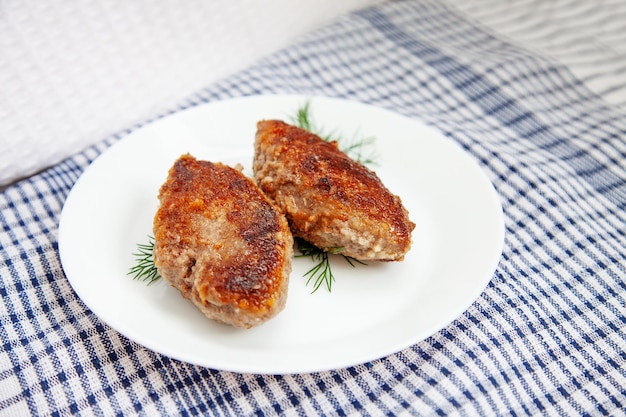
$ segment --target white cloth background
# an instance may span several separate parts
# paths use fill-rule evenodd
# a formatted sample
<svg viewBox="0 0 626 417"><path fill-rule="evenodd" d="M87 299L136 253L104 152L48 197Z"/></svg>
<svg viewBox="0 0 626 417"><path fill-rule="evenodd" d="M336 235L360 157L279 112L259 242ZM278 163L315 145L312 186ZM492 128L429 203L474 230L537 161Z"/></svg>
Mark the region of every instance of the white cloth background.
<svg viewBox="0 0 626 417"><path fill-rule="evenodd" d="M272 0L261 2L246 0L216 1L184 0L135 0L128 2L117 0L68 1L0 0L0 187L52 165L117 132L123 131L173 108L195 92L222 77L244 68L256 60L291 43L299 36L343 14L385 0ZM623 81L626 71L626 24L615 24L619 19L608 19L607 13L626 17L626 1L602 0L572 7L567 0L520 0L505 2L498 0L452 1L454 7L494 31L525 47L534 49L568 65L587 86L610 102L626 109L626 92Z"/></svg>
<svg viewBox="0 0 626 417"><path fill-rule="evenodd" d="M261 57L289 44L297 37L349 11L376 3L381 0L275 0L259 2L248 0L216 1L143 0L123 1L114 0L72 1L3 0L0 6L0 187L56 163L109 136L156 116L180 102L197 90L226 75L245 67Z"/></svg>

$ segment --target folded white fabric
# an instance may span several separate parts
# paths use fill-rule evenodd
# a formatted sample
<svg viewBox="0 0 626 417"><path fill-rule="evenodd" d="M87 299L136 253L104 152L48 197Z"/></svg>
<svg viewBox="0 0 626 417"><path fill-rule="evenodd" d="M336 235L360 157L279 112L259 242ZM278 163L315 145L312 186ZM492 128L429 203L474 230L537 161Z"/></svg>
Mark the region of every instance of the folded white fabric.
<svg viewBox="0 0 626 417"><path fill-rule="evenodd" d="M215 1L137 0L131 2L98 0L89 2L54 1L16 1L0 2L0 160L0 187L56 163L113 134L155 117L183 100L197 90L230 73L242 69L258 58L287 45L300 35L350 10L376 3L381 0L303 0L296 2L281 0L258 2L250 0Z"/></svg>

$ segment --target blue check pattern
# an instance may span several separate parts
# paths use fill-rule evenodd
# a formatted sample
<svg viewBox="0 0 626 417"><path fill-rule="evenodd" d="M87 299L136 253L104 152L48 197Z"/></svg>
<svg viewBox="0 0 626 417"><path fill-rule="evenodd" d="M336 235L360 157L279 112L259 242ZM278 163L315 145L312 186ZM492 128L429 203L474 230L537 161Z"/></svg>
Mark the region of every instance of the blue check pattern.
<svg viewBox="0 0 626 417"><path fill-rule="evenodd" d="M444 3L426 0L390 2L350 14L313 32L248 69L207 87L159 118L196 105L243 95L285 93L334 96L368 103L400 113L434 127L459 144L476 159L495 186L504 208L506 233L502 258L487 288L469 309L438 333L396 354L357 366L320 373L289 375L253 375L219 371L172 360L131 342L100 321L75 295L63 273L57 247L58 222L63 203L75 181L94 159L113 144L148 121L144 121L36 175L9 186L0 195L0 415L74 415L340 415L624 415L626 396L626 121L625 111L592 91L563 64L501 37Z"/></svg>

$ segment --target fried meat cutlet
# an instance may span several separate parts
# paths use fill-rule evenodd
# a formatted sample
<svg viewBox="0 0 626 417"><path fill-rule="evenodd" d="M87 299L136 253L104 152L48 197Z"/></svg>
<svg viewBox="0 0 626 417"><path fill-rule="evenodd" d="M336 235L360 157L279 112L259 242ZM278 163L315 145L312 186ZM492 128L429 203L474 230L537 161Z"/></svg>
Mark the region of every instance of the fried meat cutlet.
<svg viewBox="0 0 626 417"><path fill-rule="evenodd" d="M255 179L263 191L284 213L289 223L293 236L299 237L320 248L327 250L341 248L341 254L361 260L399 261L403 259L411 245L411 233L415 226L399 198L386 188L375 173L339 150L336 142L329 142L308 131L277 120L264 120L257 123L253 168Z"/></svg>
<svg viewBox="0 0 626 417"><path fill-rule="evenodd" d="M175 162L159 192L160 205L154 219L154 232L155 240L154 255L158 273L209 318L241 328L249 328L262 323L278 314L285 306L293 249L293 239L284 216L262 192L255 183L241 172L223 164L197 160L189 155L183 155Z"/></svg>

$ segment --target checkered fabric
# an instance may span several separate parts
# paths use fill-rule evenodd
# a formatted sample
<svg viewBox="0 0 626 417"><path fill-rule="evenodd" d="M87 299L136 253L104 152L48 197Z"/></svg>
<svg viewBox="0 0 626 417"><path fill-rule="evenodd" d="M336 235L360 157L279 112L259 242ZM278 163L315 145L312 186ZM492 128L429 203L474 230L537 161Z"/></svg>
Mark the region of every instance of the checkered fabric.
<svg viewBox="0 0 626 417"><path fill-rule="evenodd" d="M344 415L624 415L626 402L626 116L623 108L587 85L568 65L497 31L452 4L425 0L390 2L344 16L252 66L196 93L170 113L206 102L251 94L296 93L333 96L374 104L431 125L462 146L479 163L494 184L504 208L506 232L503 256L488 286L471 307L444 329L408 349L366 364L320 373L288 375L254 375L218 371L168 359L128 340L99 320L76 296L63 273L57 249L57 230L62 204L75 181L95 157L146 121L138 123L61 163L5 189L0 196L0 324L0 414L9 415ZM626 69L623 59L602 75L614 85L610 92L625 91ZM606 12L606 27L625 30L624 6ZM533 19L521 12L510 20ZM533 32L533 24L520 25Z"/></svg>

